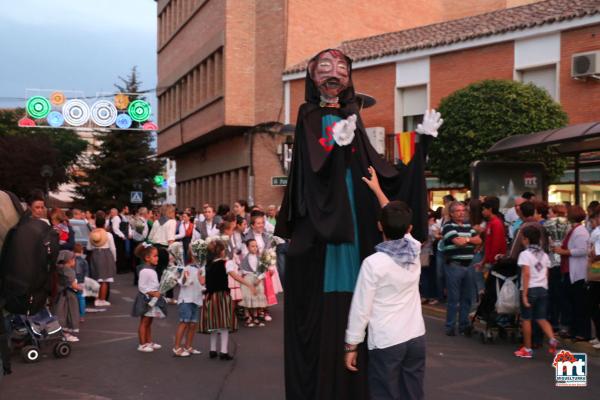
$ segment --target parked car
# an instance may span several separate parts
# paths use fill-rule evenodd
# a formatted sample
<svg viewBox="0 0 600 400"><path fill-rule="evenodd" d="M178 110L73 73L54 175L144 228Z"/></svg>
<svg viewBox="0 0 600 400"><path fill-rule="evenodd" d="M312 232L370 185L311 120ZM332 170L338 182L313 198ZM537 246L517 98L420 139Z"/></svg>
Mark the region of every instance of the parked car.
<svg viewBox="0 0 600 400"><path fill-rule="evenodd" d="M85 249L87 245L90 232L89 226L86 221L82 220L74 219L70 219L69 222L75 233L75 242L81 244Z"/></svg>

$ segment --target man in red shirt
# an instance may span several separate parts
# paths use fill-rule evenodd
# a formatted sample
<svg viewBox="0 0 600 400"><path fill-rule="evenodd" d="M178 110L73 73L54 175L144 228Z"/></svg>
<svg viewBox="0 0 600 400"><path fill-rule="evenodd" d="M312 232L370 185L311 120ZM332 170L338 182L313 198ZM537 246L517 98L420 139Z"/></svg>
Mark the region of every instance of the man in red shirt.
<svg viewBox="0 0 600 400"><path fill-rule="evenodd" d="M506 254L507 248L504 225L501 219L498 217L499 213L499 198L492 196L486 197L482 205L482 214L487 223L486 226L485 247L483 264L495 264L497 260L497 256Z"/></svg>
<svg viewBox="0 0 600 400"><path fill-rule="evenodd" d="M482 204L482 215L486 221L486 225L484 251L484 258L480 263L475 265L476 275L476 284L479 294L482 294L484 289L484 281L482 271L488 271L490 266L496 263L498 258L506 254L507 250L506 236L503 222L499 216L499 199L494 196L487 196ZM482 268L487 265L489 268Z"/></svg>

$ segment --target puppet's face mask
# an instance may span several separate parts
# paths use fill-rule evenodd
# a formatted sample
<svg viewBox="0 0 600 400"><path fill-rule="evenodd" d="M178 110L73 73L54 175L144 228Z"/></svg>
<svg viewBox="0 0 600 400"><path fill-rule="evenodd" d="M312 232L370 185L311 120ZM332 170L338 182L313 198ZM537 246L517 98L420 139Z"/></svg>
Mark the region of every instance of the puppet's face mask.
<svg viewBox="0 0 600 400"><path fill-rule="evenodd" d="M336 98L342 91L348 87L349 81L349 66L347 60L341 52L332 52L328 51L320 55L311 67L311 77L322 95L326 98Z"/></svg>

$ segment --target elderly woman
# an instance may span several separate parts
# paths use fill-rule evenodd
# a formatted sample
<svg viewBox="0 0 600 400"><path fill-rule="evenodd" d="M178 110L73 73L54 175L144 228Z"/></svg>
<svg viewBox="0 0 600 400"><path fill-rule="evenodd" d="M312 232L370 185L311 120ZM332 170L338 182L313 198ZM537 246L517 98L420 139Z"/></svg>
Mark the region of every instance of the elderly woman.
<svg viewBox="0 0 600 400"><path fill-rule="evenodd" d="M561 256L561 263L560 268L563 287L563 305L561 313L561 325L569 325L571 337L577 341L589 339L590 333L590 324L586 317L586 278L588 262L588 252L589 232L582 223L586 218L586 213L580 206L574 205L568 211L567 217L571 227L563 241L561 246L554 246L553 251Z"/></svg>

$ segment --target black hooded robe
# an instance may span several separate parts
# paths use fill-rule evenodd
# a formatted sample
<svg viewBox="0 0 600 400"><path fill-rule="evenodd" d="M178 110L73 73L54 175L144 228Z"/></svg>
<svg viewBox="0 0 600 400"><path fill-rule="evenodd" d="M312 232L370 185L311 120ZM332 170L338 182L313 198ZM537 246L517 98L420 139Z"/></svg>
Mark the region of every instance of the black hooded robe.
<svg viewBox="0 0 600 400"><path fill-rule="evenodd" d="M340 108L320 107L319 91L307 73L305 103L300 107L295 134L295 142L288 184L276 226L276 235L291 239L286 262L284 332L286 400L347 400L368 398L366 341L359 346L358 365L359 372L350 372L344 368L344 346L348 315L353 291L324 291L325 257L328 244L353 243L355 236L353 218L346 181L347 169L351 171L360 256L361 261L374 252L374 248L382 239L376 224L379 205L375 196L361 178L369 175L368 167L373 166L377 172L381 186L390 199L403 199L411 205L419 222L423 221L426 194L423 170L423 146L418 147L413 161L399 171L379 156L369 142L359 112L350 75L350 86L340 94ZM344 119L353 114L358 116L355 137L350 145L341 147L336 144L329 150L321 143L323 118L328 115Z"/></svg>

